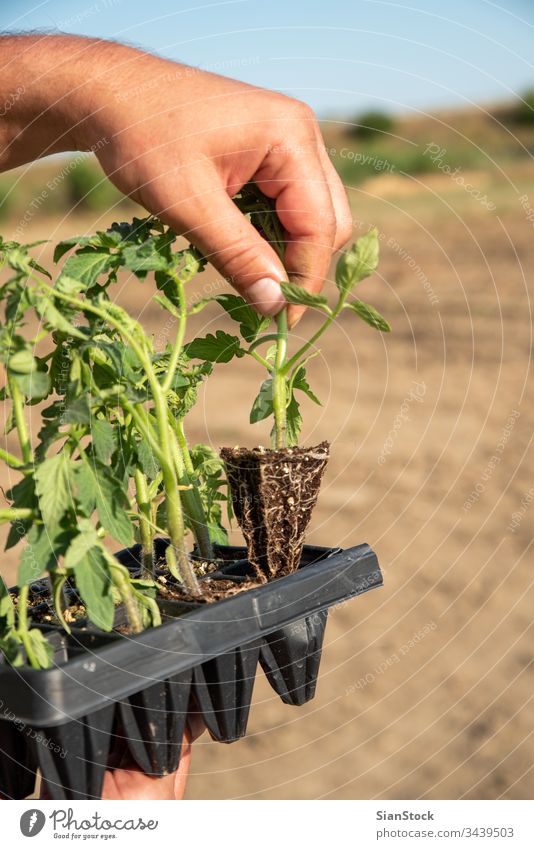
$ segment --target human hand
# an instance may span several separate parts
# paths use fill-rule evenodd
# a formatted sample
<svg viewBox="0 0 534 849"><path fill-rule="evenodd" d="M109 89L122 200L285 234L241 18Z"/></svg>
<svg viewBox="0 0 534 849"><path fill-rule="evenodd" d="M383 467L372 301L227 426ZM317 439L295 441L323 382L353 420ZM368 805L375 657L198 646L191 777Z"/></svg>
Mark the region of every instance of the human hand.
<svg viewBox="0 0 534 849"><path fill-rule="evenodd" d="M279 94L168 61L119 44L66 37L42 37L30 48L41 76L34 84L38 104L47 103L41 89L45 84L59 104L64 142L79 149L93 149L109 179L121 190L193 242L232 285L263 314L276 315L285 303L278 283L289 274L311 292L320 291L333 253L351 237L351 214L343 186L326 153L316 118L308 105ZM286 271L274 251L231 202L231 198L252 178L267 197L275 199L277 212L287 234ZM289 306L289 326L294 325L304 310L301 306ZM49 151L58 150L59 139L46 127ZM53 58L45 55L53 44Z"/></svg>
<svg viewBox="0 0 534 849"><path fill-rule="evenodd" d="M192 744L206 729L200 716L192 714L189 718L183 740L179 767L174 773L161 777L146 775L139 769L128 752L126 741L115 738L114 747L109 759L109 768L105 774L101 799L106 800L183 800L192 756ZM44 781L41 786L40 799L50 798Z"/></svg>

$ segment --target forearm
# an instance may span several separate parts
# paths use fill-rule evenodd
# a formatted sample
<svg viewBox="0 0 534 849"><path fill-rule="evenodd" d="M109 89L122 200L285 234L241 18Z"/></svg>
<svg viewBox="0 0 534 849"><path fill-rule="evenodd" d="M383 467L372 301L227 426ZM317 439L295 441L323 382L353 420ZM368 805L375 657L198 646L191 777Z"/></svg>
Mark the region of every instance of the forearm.
<svg viewBox="0 0 534 849"><path fill-rule="evenodd" d="M73 150L88 150L95 147L105 137L113 102L116 98L113 80L117 81L116 68L145 60L146 55L127 47L109 42L70 36L21 35L0 37L0 106L4 104L0 112L0 170L7 170L49 154Z"/></svg>

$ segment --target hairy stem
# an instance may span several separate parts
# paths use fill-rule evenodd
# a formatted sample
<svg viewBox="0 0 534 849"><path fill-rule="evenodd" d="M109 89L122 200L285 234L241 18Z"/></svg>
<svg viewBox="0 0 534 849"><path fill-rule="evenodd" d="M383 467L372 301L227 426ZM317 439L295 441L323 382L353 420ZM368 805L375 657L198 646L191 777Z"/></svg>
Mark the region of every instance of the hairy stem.
<svg viewBox="0 0 534 849"><path fill-rule="evenodd" d="M140 469L136 469L134 475L136 491L136 498L139 510L139 524L142 547L142 562L143 572L146 577L153 578L155 566L154 561L154 538L151 513L151 508L146 477Z"/></svg>
<svg viewBox="0 0 534 849"><path fill-rule="evenodd" d="M32 453L27 424L24 413L24 402L23 397L18 385L14 379L9 379L9 386L12 400L15 423L24 464L28 464L32 462Z"/></svg>
<svg viewBox="0 0 534 849"><path fill-rule="evenodd" d="M124 604L128 621L134 633L140 633L143 629L143 625L137 603L131 587L129 574L127 569L116 562L110 561L111 578L119 593Z"/></svg>
<svg viewBox="0 0 534 849"><path fill-rule="evenodd" d="M1 448L0 449L0 459L4 462L9 466L13 468L20 468L25 463L13 455Z"/></svg>
<svg viewBox="0 0 534 849"><path fill-rule="evenodd" d="M18 620L17 625L17 634L21 641L26 653L28 661L31 667L37 669L41 668L33 649L28 633L28 628L27 611L29 592L29 587L27 584L19 588L17 611Z"/></svg>
<svg viewBox="0 0 534 849"><path fill-rule="evenodd" d="M179 316L177 333L172 348L166 376L162 384L163 391L168 391L172 384L175 374L180 355L182 351L185 335L187 316L187 307L185 295L185 289L183 283L176 274L173 278L177 286L179 302Z"/></svg>
<svg viewBox="0 0 534 849"><path fill-rule="evenodd" d="M284 368L287 350L287 338L288 334L287 319L287 311L285 307L277 316L278 335L273 374L273 405L275 424L275 448L283 448L287 447L287 386Z"/></svg>
<svg viewBox="0 0 534 849"><path fill-rule="evenodd" d="M286 376L295 365L297 365L310 349L314 346L316 342L336 319L341 311L343 304L343 300L341 297L335 308L318 329L312 336L290 359L286 361L283 367L283 371Z"/></svg>
<svg viewBox="0 0 534 849"><path fill-rule="evenodd" d="M182 499L192 524L198 550L201 556L208 560L212 560L214 556L213 548L210 536L204 509L198 487L193 484L192 490L183 490ZM194 476L194 470L184 429L183 419L177 419L175 426L175 431L184 465L184 483L189 483Z"/></svg>
<svg viewBox="0 0 534 849"><path fill-rule="evenodd" d="M0 524L9 521L22 520L33 518L33 510L30 508L5 508L0 510Z"/></svg>

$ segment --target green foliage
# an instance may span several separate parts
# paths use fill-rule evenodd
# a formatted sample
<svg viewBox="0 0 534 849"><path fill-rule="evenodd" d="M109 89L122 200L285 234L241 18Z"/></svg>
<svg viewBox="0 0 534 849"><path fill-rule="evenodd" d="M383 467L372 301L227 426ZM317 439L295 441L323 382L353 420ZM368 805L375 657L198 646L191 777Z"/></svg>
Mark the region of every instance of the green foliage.
<svg viewBox="0 0 534 849"><path fill-rule="evenodd" d="M154 218L113 225L107 231L64 241L55 247L54 259L61 264L55 280L31 257L30 246L0 240L0 265L8 274L0 286L0 351L8 379L1 393L10 407L6 429L18 438L22 459L6 457L13 468L20 468L21 479L6 493L9 507L3 511L3 521L12 519L6 547L21 546L18 576L22 607L15 612L5 591L0 593L0 648L11 663L47 667L51 657L46 640L26 623L24 588L45 573L53 585L57 619L67 627L62 610L62 586L76 587L90 620L102 630L112 629L116 603L123 602L133 631L160 621L153 575L133 580L104 547L108 538L125 547L140 538L150 554L158 505L165 505L165 523L177 557L172 565L194 591L197 583L187 557L185 530L208 526L212 541L225 541L221 510L228 497L222 464L210 449L197 446L190 457L183 435L182 421L197 400L199 386L211 372L213 362L244 355L238 339L219 332L183 348L187 312L184 286L206 263L196 249L175 250L176 234ZM111 289L121 268L141 280L155 272L159 294L156 300L165 316L172 316L176 333L163 352L155 351L154 340L128 312L113 301ZM31 445L25 406L48 397L35 446ZM240 321L248 337L263 328L264 322L249 309L240 311ZM30 333L38 318L38 335ZM203 536L204 553L210 541ZM138 492L133 483L145 482ZM191 463L191 479L184 478Z"/></svg>
<svg viewBox="0 0 534 849"><path fill-rule="evenodd" d="M523 93L517 105L515 115L517 123L525 125L534 125L534 88L531 88Z"/></svg>
<svg viewBox="0 0 534 849"><path fill-rule="evenodd" d="M368 139L376 135L392 133L395 123L394 119L387 113L377 110L370 110L357 117L354 121L354 125L351 130L351 134L356 137Z"/></svg>
<svg viewBox="0 0 534 849"><path fill-rule="evenodd" d="M241 357L245 355L245 351L241 347L239 339L223 331L218 330L215 335L209 334L203 338L194 340L185 347L185 352L187 356L193 359L200 359L214 363L226 363L235 357Z"/></svg>

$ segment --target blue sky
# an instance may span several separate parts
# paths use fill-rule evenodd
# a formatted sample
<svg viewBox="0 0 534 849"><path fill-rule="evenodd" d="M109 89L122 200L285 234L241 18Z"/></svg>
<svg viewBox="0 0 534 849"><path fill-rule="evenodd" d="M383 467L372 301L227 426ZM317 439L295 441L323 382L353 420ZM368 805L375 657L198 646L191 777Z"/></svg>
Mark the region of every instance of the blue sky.
<svg viewBox="0 0 534 849"><path fill-rule="evenodd" d="M297 96L311 104L322 116L353 114L370 107L399 111L492 101L513 96L534 83L534 3L530 0L511 0L502 6L488 0L400 0L303 0L229 0L225 2L182 0L5 0L0 3L0 30L59 29L68 32L125 40L165 56Z"/></svg>

